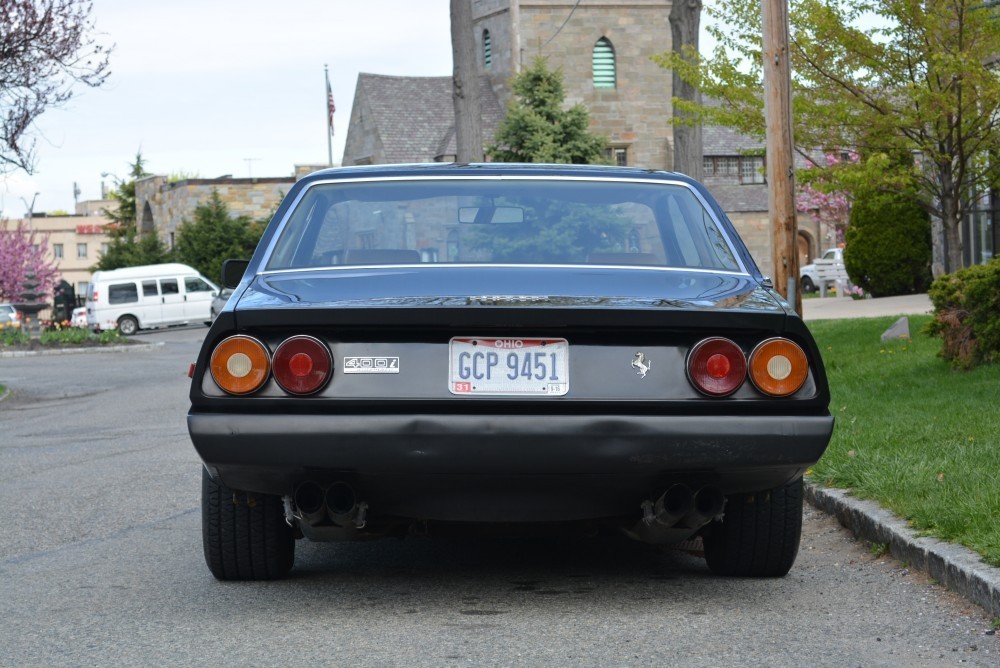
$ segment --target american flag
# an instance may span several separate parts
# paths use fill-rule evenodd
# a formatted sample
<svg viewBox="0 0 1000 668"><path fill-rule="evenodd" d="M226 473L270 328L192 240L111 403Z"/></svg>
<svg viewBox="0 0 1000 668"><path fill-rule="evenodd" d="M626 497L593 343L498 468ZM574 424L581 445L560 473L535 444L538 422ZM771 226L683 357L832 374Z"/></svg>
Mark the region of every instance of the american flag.
<svg viewBox="0 0 1000 668"><path fill-rule="evenodd" d="M327 101L328 111L328 127L332 137L334 134L334 114L336 110L332 89L329 80L328 73L327 71L326 78Z"/></svg>

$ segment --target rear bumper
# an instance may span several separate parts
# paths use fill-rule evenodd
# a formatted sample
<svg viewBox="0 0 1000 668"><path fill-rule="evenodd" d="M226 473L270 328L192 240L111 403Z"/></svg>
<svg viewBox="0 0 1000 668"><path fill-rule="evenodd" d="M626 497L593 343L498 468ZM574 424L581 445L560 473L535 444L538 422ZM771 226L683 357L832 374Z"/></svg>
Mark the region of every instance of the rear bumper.
<svg viewBox="0 0 1000 668"><path fill-rule="evenodd" d="M585 519L635 513L641 502L671 482L717 485L725 494L774 488L797 476L819 459L830 440L834 419L830 416L703 416L539 415L248 415L191 413L187 418L193 444L212 474L234 489L285 495L306 479L326 484L339 480L349 480L374 513L430 519L502 521Z"/></svg>

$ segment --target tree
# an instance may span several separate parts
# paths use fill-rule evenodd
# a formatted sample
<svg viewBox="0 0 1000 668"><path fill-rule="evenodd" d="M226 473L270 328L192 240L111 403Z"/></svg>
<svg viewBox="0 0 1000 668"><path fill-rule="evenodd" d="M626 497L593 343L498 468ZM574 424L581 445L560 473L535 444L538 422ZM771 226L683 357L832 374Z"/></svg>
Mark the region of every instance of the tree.
<svg viewBox="0 0 1000 668"><path fill-rule="evenodd" d="M810 214L816 222L827 229L826 248L843 243L846 230L850 221L851 205L851 197L847 191L834 189L831 183L830 172L845 162L839 154L827 153L824 157L826 170L803 170L796 198L796 207L799 212ZM848 155L848 163L857 163L858 155L853 153Z"/></svg>
<svg viewBox="0 0 1000 668"><path fill-rule="evenodd" d="M453 56L453 103L455 119L456 161L460 163L479 162L483 161L483 146L481 126L481 104L479 96L479 79L476 73L476 62L471 0L451 0L450 5L452 46Z"/></svg>
<svg viewBox="0 0 1000 668"><path fill-rule="evenodd" d="M111 48L105 48L92 37L95 28L91 19L92 3L86 0L0 0L0 172L21 169L32 173L35 160L35 141L30 136L31 126L45 110L62 104L72 98L74 83L96 88L103 84L110 72L108 68Z"/></svg>
<svg viewBox="0 0 1000 668"><path fill-rule="evenodd" d="M1000 50L1000 23L997 10L978 0L888 0L876 4L867 0L792 0L790 13L795 139L801 153L808 157L810 149L852 147L864 158L856 166L831 173L849 190L858 183L876 183L884 192L911 192L915 203L941 222L941 234L934 237L936 274L957 269L963 261L959 224L973 208L976 195L1000 180L1000 162L987 159L1000 145L997 123L1000 119L1000 80L993 68ZM667 53L657 58L662 66L676 68L684 79L693 82L706 96L722 102L717 108L678 100L676 104L705 121L724 125L757 137L764 137L761 90L761 36L759 3L751 0L720 0L708 10L717 23L709 29L718 43L711 58L690 62ZM901 164L889 157L902 152L915 158Z"/></svg>
<svg viewBox="0 0 1000 668"><path fill-rule="evenodd" d="M565 95L561 70L550 71L544 58L536 58L531 66L514 77L512 87L514 95L508 105L505 117L495 134L495 143L487 147L487 153L493 161L516 162L587 164L603 162L605 138L589 133L589 115L583 104L577 104L566 110L562 109Z"/></svg>
<svg viewBox="0 0 1000 668"><path fill-rule="evenodd" d="M929 219L927 213L915 204L915 198L904 193L884 193L871 188L858 190L850 215L850 225L846 231L845 266L852 283L861 287L875 297L909 294L926 291L931 282L929 269L931 256Z"/></svg>
<svg viewBox="0 0 1000 668"><path fill-rule="evenodd" d="M688 114L683 108L673 108L674 128L674 170L688 175L698 180L702 178L704 152L703 147L701 126L696 122L688 122ZM700 17L702 9L702 0L675 0L671 5L669 17L672 40L672 49L676 57L687 60L698 52ZM677 70L672 75L672 89L676 98L697 104L701 103L700 91L690 82L683 79Z"/></svg>
<svg viewBox="0 0 1000 668"><path fill-rule="evenodd" d="M113 209L104 208L102 214L111 221L105 228L110 237L108 248L101 256L92 270L109 270L126 267L163 263L170 259L170 252L154 232L143 234L139 232L137 222L136 189L136 179L147 176L141 151L136 154L135 162L130 164L130 181L118 181L117 188L109 194L118 206Z"/></svg>
<svg viewBox="0 0 1000 668"><path fill-rule="evenodd" d="M183 220L178 230L175 253L178 260L193 267L214 280L221 276L223 261L232 258L248 258L252 254L264 228L245 216L231 217L227 206L214 188L208 201L195 208L193 221Z"/></svg>
<svg viewBox="0 0 1000 668"><path fill-rule="evenodd" d="M0 302L20 302L24 282L28 273L34 273L36 279L39 283L37 291L44 294L49 294L59 276L55 259L46 259L48 248L48 237L27 229L23 221L19 221L16 227L11 230L8 221L4 220L0 222Z"/></svg>

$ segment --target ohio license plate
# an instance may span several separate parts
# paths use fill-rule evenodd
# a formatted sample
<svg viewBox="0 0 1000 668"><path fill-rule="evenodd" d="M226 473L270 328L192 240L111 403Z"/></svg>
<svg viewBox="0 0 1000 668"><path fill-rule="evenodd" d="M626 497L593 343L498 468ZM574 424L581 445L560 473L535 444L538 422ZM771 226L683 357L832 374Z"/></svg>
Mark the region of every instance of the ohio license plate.
<svg viewBox="0 0 1000 668"><path fill-rule="evenodd" d="M474 395L509 396L563 396L569 391L569 347L566 339L544 338L502 338L456 337L449 341L449 389L452 394L467 396Z"/></svg>

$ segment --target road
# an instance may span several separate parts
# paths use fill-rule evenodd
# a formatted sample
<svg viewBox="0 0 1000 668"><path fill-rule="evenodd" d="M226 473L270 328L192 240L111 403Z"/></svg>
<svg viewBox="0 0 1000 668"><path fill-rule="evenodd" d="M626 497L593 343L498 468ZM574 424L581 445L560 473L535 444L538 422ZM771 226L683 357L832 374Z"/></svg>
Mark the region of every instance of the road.
<svg viewBox="0 0 1000 668"><path fill-rule="evenodd" d="M127 665L544 666L998 666L1000 645L984 612L853 539L826 516L807 508L802 550L788 577L770 580L725 579L712 576L696 556L613 538L421 537L356 544L300 544L291 578L275 583L219 583L207 572L200 549L200 465L186 434L187 370L207 329L201 327L140 334L140 339L164 343L153 351L0 359L0 382L14 390L0 408L0 666Z"/></svg>

